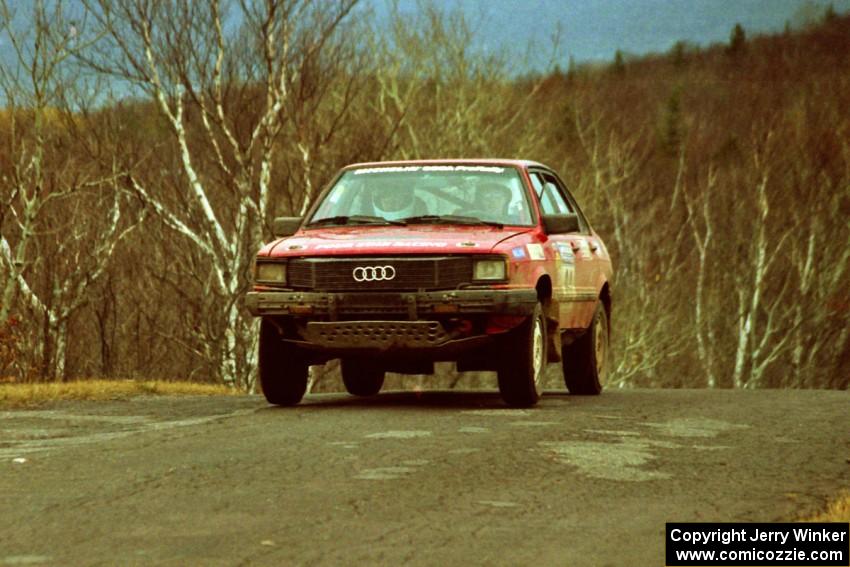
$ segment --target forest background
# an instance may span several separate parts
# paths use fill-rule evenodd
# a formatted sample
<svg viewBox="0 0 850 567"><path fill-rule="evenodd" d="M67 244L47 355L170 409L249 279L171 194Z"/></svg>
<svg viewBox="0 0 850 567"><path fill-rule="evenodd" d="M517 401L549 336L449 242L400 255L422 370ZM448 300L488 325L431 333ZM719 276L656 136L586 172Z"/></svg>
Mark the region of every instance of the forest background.
<svg viewBox="0 0 850 567"><path fill-rule="evenodd" d="M775 35L751 37L737 25L726 44L700 48L679 41L668 53L632 58L618 52L611 63L559 66L558 44L528 47L552 51L549 69L519 74L521 56L476 49L474 28L461 13L426 4L414 15L391 9L386 30L375 34L368 11L356 10L354 0L162 2L151 0L86 0L73 4L44 1L16 4L1 0L0 35L12 48L13 60L0 63L0 380L16 382L64 381L95 377L224 383L250 391L255 387L257 325L243 307L255 255L276 216L301 214L340 166L357 161L446 157L520 157L544 162L559 171L607 243L616 267L613 320L613 386L759 388L764 387L849 388L850 377L850 17L828 9L816 22ZM489 378L442 369L438 377L407 379L434 387L480 386ZM313 391L342 388L333 365L312 375Z"/></svg>

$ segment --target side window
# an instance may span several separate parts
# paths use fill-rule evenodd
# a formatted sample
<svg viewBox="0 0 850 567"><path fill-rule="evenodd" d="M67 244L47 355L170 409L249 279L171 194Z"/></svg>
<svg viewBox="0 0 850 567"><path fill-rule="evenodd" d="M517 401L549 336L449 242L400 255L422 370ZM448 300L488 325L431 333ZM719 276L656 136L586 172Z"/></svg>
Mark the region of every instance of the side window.
<svg viewBox="0 0 850 567"><path fill-rule="evenodd" d="M544 189L543 197L544 201L549 203L549 206L554 214L566 214L572 212L569 206L555 183L551 181L547 180Z"/></svg>
<svg viewBox="0 0 850 567"><path fill-rule="evenodd" d="M541 174L535 172L531 172L530 176L534 190L539 200L542 195L542 190L544 185L544 181L542 179Z"/></svg>
<svg viewBox="0 0 850 567"><path fill-rule="evenodd" d="M555 178L543 173L533 172L531 175L532 183L539 200L543 214L565 214L574 212L559 189Z"/></svg>

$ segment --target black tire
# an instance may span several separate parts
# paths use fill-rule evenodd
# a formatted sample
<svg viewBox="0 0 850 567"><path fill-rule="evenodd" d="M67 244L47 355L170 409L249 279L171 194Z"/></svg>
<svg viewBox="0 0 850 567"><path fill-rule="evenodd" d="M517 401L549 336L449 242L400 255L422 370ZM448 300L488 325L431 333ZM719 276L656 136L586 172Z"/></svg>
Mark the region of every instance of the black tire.
<svg viewBox="0 0 850 567"><path fill-rule="evenodd" d="M532 316L506 338L508 342L502 350L501 358L497 372L499 389L502 398L510 407L531 407L537 403L542 393L542 386L547 357L547 326L542 307L538 302Z"/></svg>
<svg viewBox="0 0 850 567"><path fill-rule="evenodd" d="M385 370L368 360L360 359L341 359L341 372L344 385L348 393L358 396L373 396L379 393L384 381L385 375Z"/></svg>
<svg viewBox="0 0 850 567"><path fill-rule="evenodd" d="M264 319L261 323L259 347L259 374L261 387L264 395L269 403L284 406L298 405L306 390L309 366L305 355L295 346L282 341L277 330L274 325Z"/></svg>
<svg viewBox="0 0 850 567"><path fill-rule="evenodd" d="M609 328L607 314L603 304L599 301L591 324L586 332L572 343L563 347L562 354L562 368L566 387L571 394L578 395L599 395L602 391L605 384L609 370Z"/></svg>

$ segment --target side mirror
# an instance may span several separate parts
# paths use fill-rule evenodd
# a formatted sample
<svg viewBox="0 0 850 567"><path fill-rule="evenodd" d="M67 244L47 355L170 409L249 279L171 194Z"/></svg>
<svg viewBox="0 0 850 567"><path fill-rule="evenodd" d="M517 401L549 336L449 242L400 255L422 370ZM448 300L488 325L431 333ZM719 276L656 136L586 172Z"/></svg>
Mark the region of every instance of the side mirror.
<svg viewBox="0 0 850 567"><path fill-rule="evenodd" d="M559 234L579 232L580 228L578 218L576 214L558 214L554 215L542 215L542 223L547 234Z"/></svg>
<svg viewBox="0 0 850 567"><path fill-rule="evenodd" d="M273 219L272 228L273 235L277 238L289 236L293 235L300 227L303 219L300 217L278 217Z"/></svg>

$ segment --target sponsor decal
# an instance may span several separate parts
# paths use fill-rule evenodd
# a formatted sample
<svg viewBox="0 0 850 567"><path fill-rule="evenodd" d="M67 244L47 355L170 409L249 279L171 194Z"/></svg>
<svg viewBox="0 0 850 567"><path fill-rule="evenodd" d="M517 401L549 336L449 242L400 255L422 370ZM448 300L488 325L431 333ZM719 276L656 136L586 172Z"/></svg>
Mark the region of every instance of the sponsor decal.
<svg viewBox="0 0 850 567"><path fill-rule="evenodd" d="M441 172L439 171L454 172L489 173L501 174L505 171L505 167L468 165L428 165L426 166L394 166L365 168L354 170L354 175L381 173L426 172Z"/></svg>
<svg viewBox="0 0 850 567"><path fill-rule="evenodd" d="M339 242L318 244L315 248L319 250L353 249L362 248L381 247L388 248L405 248L409 247L414 248L441 247L445 247L449 244L445 242L419 241L376 241Z"/></svg>
<svg viewBox="0 0 850 567"><path fill-rule="evenodd" d="M459 247L476 247L479 245L475 242L469 241L467 242L461 242L456 245Z"/></svg>
<svg viewBox="0 0 850 567"><path fill-rule="evenodd" d="M571 246L567 243L559 242L555 244L555 246L559 256L565 263L569 263L571 264L575 262L575 256Z"/></svg>
<svg viewBox="0 0 850 567"><path fill-rule="evenodd" d="M357 232L350 234L338 234L326 239L334 242L351 241L373 242L377 241L380 242L409 240L424 241L423 239L431 238L430 234L424 236L420 231L419 233L407 232L398 233L394 232L391 235L383 234L378 235L366 234L358 230Z"/></svg>
<svg viewBox="0 0 850 567"><path fill-rule="evenodd" d="M517 259L525 259L527 255L526 254L525 249L522 247L516 247L511 250L511 252L512 256Z"/></svg>
<svg viewBox="0 0 850 567"><path fill-rule="evenodd" d="M424 166L422 171L455 171L464 172L487 173L503 173L505 169L503 167L485 166L475 166L459 165L455 166L447 165L436 165L432 166Z"/></svg>
<svg viewBox="0 0 850 567"><path fill-rule="evenodd" d="M528 251L529 256L531 260L545 260L545 255L543 247L541 244L527 244L526 247Z"/></svg>
<svg viewBox="0 0 850 567"><path fill-rule="evenodd" d="M294 244L289 246L288 245L288 250L301 250L306 248L306 246L298 244Z"/></svg>
<svg viewBox="0 0 850 567"><path fill-rule="evenodd" d="M421 166L389 166L387 167L379 167L358 169L354 171L354 175L368 174L373 173L386 173L409 172L421 171Z"/></svg>
<svg viewBox="0 0 850 567"><path fill-rule="evenodd" d="M559 262L558 273L561 285L564 288L572 290L575 285L575 269L573 263Z"/></svg>

